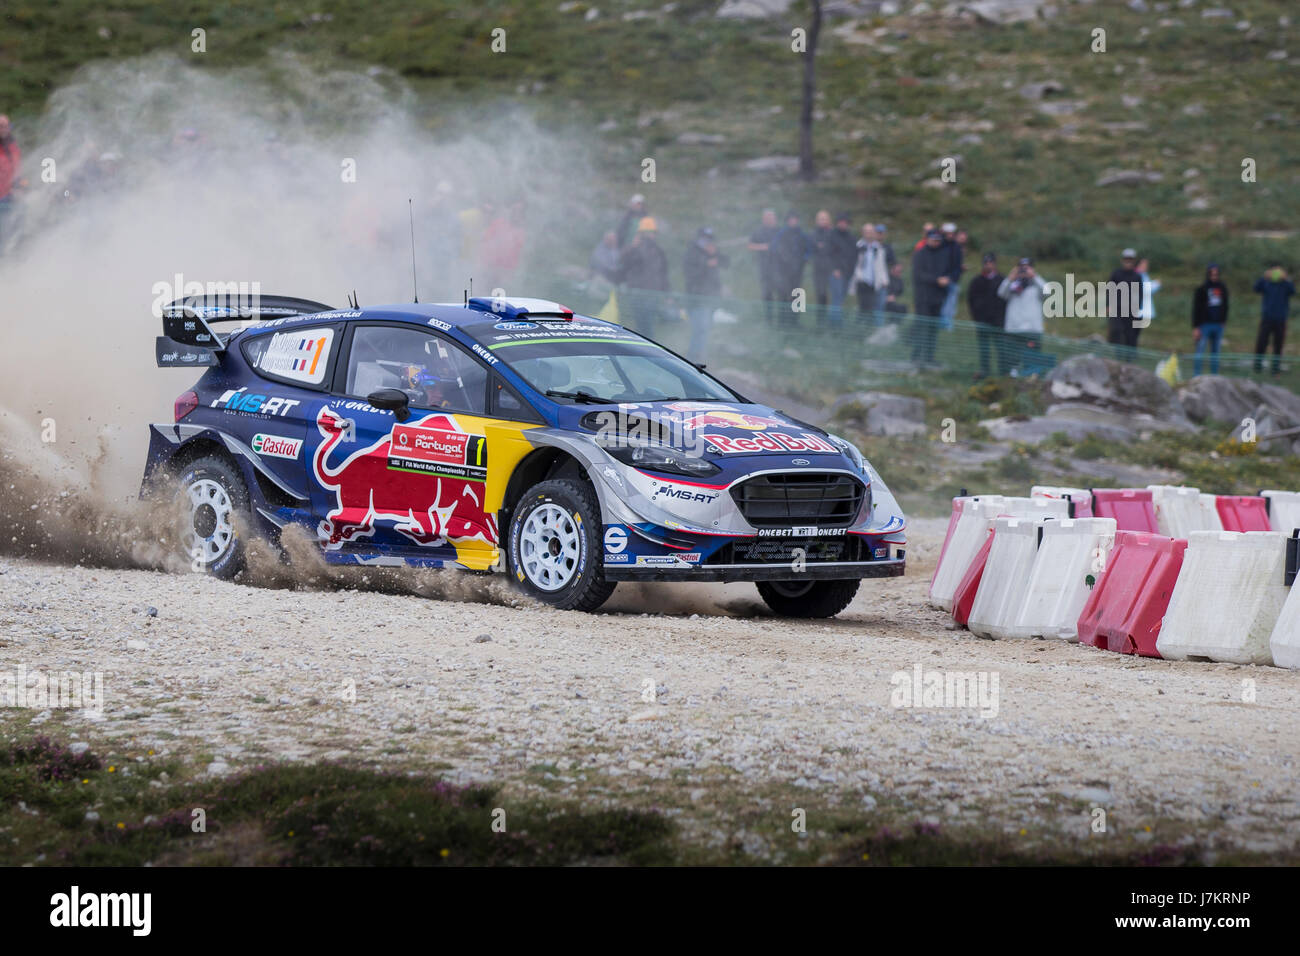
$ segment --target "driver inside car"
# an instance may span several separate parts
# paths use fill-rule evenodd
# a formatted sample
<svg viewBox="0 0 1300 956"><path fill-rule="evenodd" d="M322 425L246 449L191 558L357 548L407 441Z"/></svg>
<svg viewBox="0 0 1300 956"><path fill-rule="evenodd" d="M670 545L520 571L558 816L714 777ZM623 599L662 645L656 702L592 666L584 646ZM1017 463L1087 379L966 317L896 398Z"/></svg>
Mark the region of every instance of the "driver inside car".
<svg viewBox="0 0 1300 956"><path fill-rule="evenodd" d="M401 367L400 372L402 383L401 387L411 398L413 403L419 407L438 408L447 406L455 384L453 374L451 383L432 372L425 365L412 364Z"/></svg>

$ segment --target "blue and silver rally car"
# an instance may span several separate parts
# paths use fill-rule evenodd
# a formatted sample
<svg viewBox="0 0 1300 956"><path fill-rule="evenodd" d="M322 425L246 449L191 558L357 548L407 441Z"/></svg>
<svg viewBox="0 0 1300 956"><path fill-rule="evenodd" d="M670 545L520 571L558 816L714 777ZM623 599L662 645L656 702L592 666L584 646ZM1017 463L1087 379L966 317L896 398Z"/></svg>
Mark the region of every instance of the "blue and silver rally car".
<svg viewBox="0 0 1300 956"><path fill-rule="evenodd" d="M152 425L143 494L175 493L183 515L182 546L196 569L231 578L242 569L248 535L277 542L285 528L298 525L316 540L327 562L505 571L529 594L558 608L595 610L621 581L753 581L775 613L797 617L831 617L849 605L862 578L903 574L905 518L882 479L851 443L744 398L677 354L630 330L542 300L469 298L462 304L401 304L341 310L293 297L179 299L165 307L155 354L160 367L206 367L196 384L176 400L174 422ZM223 335L213 325L238 320L245 326Z"/></svg>

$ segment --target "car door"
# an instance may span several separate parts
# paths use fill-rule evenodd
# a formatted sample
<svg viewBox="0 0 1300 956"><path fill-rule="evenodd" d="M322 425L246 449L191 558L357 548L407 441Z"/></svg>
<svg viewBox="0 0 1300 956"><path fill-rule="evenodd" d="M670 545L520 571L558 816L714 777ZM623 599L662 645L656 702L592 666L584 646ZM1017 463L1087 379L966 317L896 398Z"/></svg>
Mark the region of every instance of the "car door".
<svg viewBox="0 0 1300 956"><path fill-rule="evenodd" d="M480 570L495 561L498 537L495 516L485 511L487 467L486 417L489 371L461 347L444 336L406 323L356 323L351 329L345 362L336 379L336 390L321 405L315 422L321 439L312 462L314 505L320 517L320 536L327 551L353 552L361 560L393 559L433 564L452 562ZM409 396L409 417L400 421L393 412L372 407L366 397L381 389L399 389Z"/></svg>
<svg viewBox="0 0 1300 956"><path fill-rule="evenodd" d="M243 357L258 377L246 378L214 396L211 405L230 414L230 425L224 430L243 444L260 471L271 480L263 485L271 520L279 524L291 522L311 523L311 512L302 508L302 496L310 497L308 453L317 408L330 383L337 355L341 329L335 325L313 325L247 336L237 342Z"/></svg>

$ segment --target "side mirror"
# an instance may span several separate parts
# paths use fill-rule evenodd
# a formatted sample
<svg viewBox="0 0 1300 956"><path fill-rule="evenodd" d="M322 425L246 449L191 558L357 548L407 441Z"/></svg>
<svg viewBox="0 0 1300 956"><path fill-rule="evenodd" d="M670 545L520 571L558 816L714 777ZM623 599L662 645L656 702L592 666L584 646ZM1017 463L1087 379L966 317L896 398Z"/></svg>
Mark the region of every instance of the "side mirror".
<svg viewBox="0 0 1300 956"><path fill-rule="evenodd" d="M397 421L404 422L410 417L409 404L409 396L401 390L392 388L381 388L367 395L367 402L374 408L393 411Z"/></svg>

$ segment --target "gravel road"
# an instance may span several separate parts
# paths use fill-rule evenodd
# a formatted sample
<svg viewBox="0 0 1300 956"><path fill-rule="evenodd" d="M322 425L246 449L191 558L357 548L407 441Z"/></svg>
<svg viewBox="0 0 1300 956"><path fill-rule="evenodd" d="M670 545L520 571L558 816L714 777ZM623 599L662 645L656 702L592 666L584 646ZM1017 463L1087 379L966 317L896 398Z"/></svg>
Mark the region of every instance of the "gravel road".
<svg viewBox="0 0 1300 956"><path fill-rule="evenodd" d="M1054 641L985 641L947 627L947 618L923 602L945 523L923 520L912 525L909 574L901 579L865 583L851 608L832 622L801 623L768 617L751 586L621 587L603 614L560 612L522 601L495 579L417 579L388 590L252 587L183 574L57 565L0 557L0 670L102 671L106 701L103 713L7 711L8 728L25 721L121 749L148 747L187 760L196 772L218 774L270 760L347 759L500 783L513 795L538 792L666 807L707 841L735 838L728 816L747 800L778 809L797 799L812 805L885 812L1086 843L1094 807L1105 809L1110 831L1140 841L1160 826L1215 848L1293 849L1300 802L1296 784L1300 674L1279 669L1141 660ZM994 707L895 707L892 676L976 671L998 682ZM461 595L462 600L432 600L410 590ZM749 833L745 848L764 854L763 840Z"/></svg>

